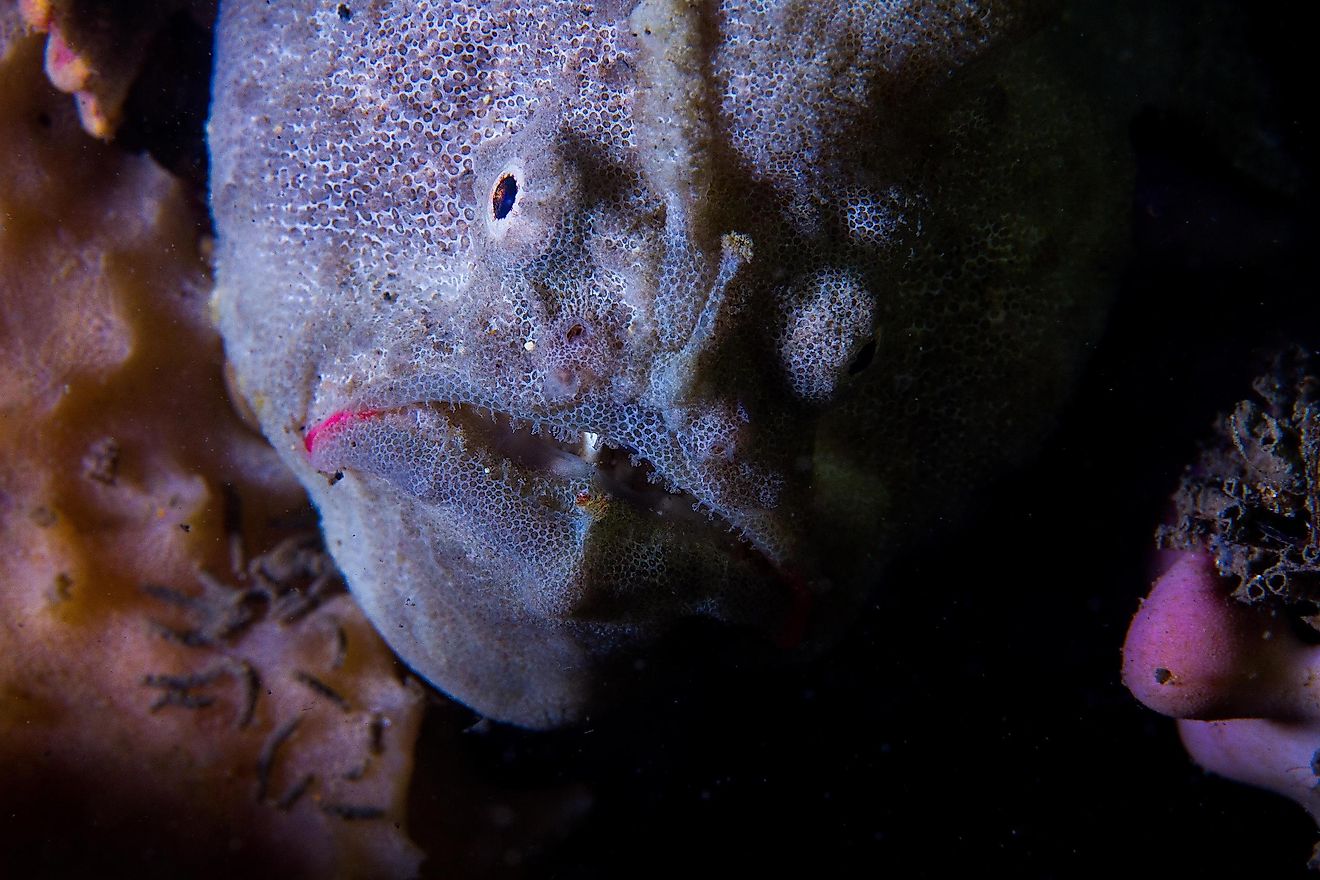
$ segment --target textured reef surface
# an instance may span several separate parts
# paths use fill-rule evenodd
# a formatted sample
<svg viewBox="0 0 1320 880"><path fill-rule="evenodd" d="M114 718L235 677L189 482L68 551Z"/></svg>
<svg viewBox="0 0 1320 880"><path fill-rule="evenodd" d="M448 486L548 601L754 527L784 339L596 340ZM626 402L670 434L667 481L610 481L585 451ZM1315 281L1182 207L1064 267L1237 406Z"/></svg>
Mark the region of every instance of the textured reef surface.
<svg viewBox="0 0 1320 880"><path fill-rule="evenodd" d="M211 134L219 321L240 387L270 440L319 506L328 546L373 623L412 669L483 714L535 727L577 720L592 704L606 664L694 615L739 625L788 646L822 639L849 617L903 538L958 509L968 491L1025 454L1040 437L1102 315L1127 176L1113 129L1071 76L1066 41L1052 40L1033 6L1015 3L614 2L268 3L234 0L220 10Z"/></svg>
<svg viewBox="0 0 1320 880"><path fill-rule="evenodd" d="M1163 546L1181 550L1209 550L1219 574L1233 581L1232 596L1242 602L1287 609L1314 628L1320 628L1316 615L1320 598L1320 386L1309 351L1294 349L1277 357L1274 369L1254 382L1256 398L1241 401L1215 424L1215 441L1204 450L1198 462L1188 470L1175 497L1177 512L1174 524L1161 528L1158 538Z"/></svg>
<svg viewBox="0 0 1320 880"><path fill-rule="evenodd" d="M409 874L422 859L403 827L423 700L346 592L311 523L302 493L261 437L237 417L224 390L221 342L209 318L204 212L185 187L153 161L89 139L70 100L43 77L42 40L23 27L12 5L0 5L0 590L0 875L79 877L118 864L164 875L229 876L234 865L260 864L298 876Z"/></svg>

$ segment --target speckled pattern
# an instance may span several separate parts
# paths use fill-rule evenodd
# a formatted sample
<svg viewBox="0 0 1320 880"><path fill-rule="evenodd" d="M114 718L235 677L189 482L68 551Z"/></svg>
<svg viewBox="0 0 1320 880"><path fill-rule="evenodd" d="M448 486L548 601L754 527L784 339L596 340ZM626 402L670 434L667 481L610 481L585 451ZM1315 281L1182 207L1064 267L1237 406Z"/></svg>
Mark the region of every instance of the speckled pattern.
<svg viewBox="0 0 1320 880"><path fill-rule="evenodd" d="M591 705L602 662L694 614L750 626L785 644L819 640L845 620L897 543L1034 445L1101 315L1125 172L1113 134L1077 91L1019 3L936 2L276 3L233 0L220 13L212 121L212 205L218 233L216 310L241 387L274 444L318 502L328 544L369 616L409 666L491 717L537 727L569 723Z"/></svg>

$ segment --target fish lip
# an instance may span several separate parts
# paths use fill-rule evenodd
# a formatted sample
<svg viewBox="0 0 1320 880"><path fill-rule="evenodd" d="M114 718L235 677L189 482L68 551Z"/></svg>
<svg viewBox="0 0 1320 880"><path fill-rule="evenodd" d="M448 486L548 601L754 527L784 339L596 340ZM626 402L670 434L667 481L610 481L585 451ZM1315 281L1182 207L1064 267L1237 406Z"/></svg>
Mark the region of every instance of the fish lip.
<svg viewBox="0 0 1320 880"><path fill-rule="evenodd" d="M303 439L304 450L310 456L314 451L320 437L340 426L367 419L381 414L387 410L379 408L369 408L355 409L347 407L335 411L329 416L307 429Z"/></svg>
<svg viewBox="0 0 1320 880"><path fill-rule="evenodd" d="M699 501L693 493L675 483L666 485L647 476L647 467L655 474L654 466L633 448L621 444L610 447L614 452L613 463L618 466L621 455L632 475L646 477L638 491L609 492L610 481L602 474L602 467L593 460L583 464L596 466L583 474L591 488L603 483L607 488L605 500L582 492L576 494L573 511L555 508L560 513L598 516L600 502L620 498L638 513L676 525L687 540L718 541L725 554L782 586L790 604L777 631L766 633L779 648L790 651L804 642L814 605L813 592L804 573L794 561L776 558L745 531L737 528L719 511ZM473 403L427 400L384 406L347 406L336 410L306 430L303 440L309 460L324 437L342 427L366 420L423 409L462 408L483 412L495 423L502 417L513 421L519 417L492 407ZM489 445L481 443L483 454L511 461ZM541 475L567 484L574 478L557 474ZM657 498L666 505L660 510L653 503ZM544 436L546 444L562 445Z"/></svg>
<svg viewBox="0 0 1320 880"><path fill-rule="evenodd" d="M606 432L579 427L559 429L599 438L599 449L610 451L600 459L578 455L553 436L554 428L534 434L525 427L542 419L519 415L484 404L441 399L437 400L410 400L403 403L343 406L306 429L303 438L304 453L311 460L324 439L359 422L428 409L443 414L448 421L468 431L476 421L490 420L485 435L476 434L476 445L488 455L547 480L562 483L578 482L590 486L604 485L609 499L620 499L644 514L667 517L679 524L700 525L702 530L727 531L735 540L773 565L775 561L750 537L733 526L726 517L710 505L703 503L685 486L660 473L650 461L629 445L612 440ZM525 456L511 455L491 440L490 428L508 429L499 422L507 419L514 435L527 434L521 439L540 443L557 455L571 455L578 459L584 470L575 475L529 464ZM591 512L601 500L577 492L574 511L558 508L561 512ZM326 469L312 463L322 473L340 473L340 468ZM614 465L615 474L606 474L605 465Z"/></svg>

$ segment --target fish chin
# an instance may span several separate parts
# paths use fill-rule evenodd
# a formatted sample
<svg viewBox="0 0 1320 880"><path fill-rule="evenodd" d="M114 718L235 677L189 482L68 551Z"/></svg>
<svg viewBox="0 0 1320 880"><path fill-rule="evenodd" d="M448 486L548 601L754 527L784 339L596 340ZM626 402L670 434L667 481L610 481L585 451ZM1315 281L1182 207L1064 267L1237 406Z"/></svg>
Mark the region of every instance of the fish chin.
<svg viewBox="0 0 1320 880"><path fill-rule="evenodd" d="M307 462L328 477L314 488L329 541L351 584L376 583L383 566L395 571L407 589L358 591L367 614L411 667L493 718L539 728L570 723L592 703L600 666L658 637L678 619L694 616L715 617L776 635L793 608L782 570L717 514L697 510L692 494L664 487L647 461L593 432L536 431L531 422L472 405L429 402L379 409L342 409L321 420L304 434Z"/></svg>

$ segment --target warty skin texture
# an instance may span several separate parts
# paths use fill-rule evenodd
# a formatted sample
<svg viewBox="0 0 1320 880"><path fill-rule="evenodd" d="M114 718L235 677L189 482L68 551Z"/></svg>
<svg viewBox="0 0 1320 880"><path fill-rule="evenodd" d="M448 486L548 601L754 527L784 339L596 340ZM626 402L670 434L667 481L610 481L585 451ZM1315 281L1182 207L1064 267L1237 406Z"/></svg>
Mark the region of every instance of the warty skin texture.
<svg viewBox="0 0 1320 880"><path fill-rule="evenodd" d="M241 391L320 508L328 544L368 615L407 664L457 698L494 718L536 727L570 723L591 706L601 664L654 638L682 617L707 616L757 629L785 644L819 640L847 618L896 544L1033 445L1097 322L1123 171L1108 131L1060 71L1047 37L1020 3L268 3L234 0L220 10L212 122L212 205L218 233L216 311Z"/></svg>

